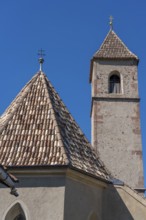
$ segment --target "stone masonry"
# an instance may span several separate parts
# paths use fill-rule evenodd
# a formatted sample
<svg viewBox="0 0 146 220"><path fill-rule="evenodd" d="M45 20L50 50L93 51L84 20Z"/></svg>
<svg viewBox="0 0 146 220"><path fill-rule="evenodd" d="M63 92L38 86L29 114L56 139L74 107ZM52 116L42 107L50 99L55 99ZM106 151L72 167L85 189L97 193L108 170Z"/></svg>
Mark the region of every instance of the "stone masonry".
<svg viewBox="0 0 146 220"><path fill-rule="evenodd" d="M98 153L101 159L114 177L123 181L131 187L134 188L143 188L144 183L143 176L143 166L142 157L141 136L140 124L139 103L138 86L137 73L137 67L138 61L135 59L136 55L133 59L131 58L113 59L113 57L106 59L102 58L94 57L91 64L91 73L90 78L92 85L92 104L91 111L92 133L92 143L94 147ZM109 93L109 77L113 74L119 75L121 82L121 92L117 94L118 93Z"/></svg>

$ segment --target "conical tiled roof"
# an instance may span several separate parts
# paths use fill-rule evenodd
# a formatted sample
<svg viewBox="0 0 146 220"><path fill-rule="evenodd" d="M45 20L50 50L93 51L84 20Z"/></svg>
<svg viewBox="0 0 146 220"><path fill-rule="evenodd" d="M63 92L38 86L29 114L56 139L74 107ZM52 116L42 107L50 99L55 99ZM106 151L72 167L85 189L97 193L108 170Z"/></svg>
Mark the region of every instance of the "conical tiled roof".
<svg viewBox="0 0 146 220"><path fill-rule="evenodd" d="M90 144L85 137L58 95L45 75L41 72L38 72L22 90L11 104L10 106L5 112L0 119L0 163L7 166L33 166L46 165L50 166L58 165L60 166L67 165L101 178L108 179L109 176L103 165L95 153Z"/></svg>
<svg viewBox="0 0 146 220"><path fill-rule="evenodd" d="M113 59L134 59L138 60L138 57L127 48L126 46L116 34L113 30L110 30L101 46L99 50L94 54L94 58Z"/></svg>

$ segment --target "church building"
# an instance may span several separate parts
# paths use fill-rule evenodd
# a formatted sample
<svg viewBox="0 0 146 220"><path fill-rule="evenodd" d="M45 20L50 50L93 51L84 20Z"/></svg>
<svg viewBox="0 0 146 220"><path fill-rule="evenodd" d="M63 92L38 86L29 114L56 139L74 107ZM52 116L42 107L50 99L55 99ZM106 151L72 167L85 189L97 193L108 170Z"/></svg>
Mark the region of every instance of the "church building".
<svg viewBox="0 0 146 220"><path fill-rule="evenodd" d="M7 167L9 173L20 181L14 184L19 194L10 195L9 188L0 182L0 219L5 220L115 220L142 220L146 219L146 201L144 197L144 183L142 151L139 109L139 103L137 69L139 60L137 56L131 52L111 28L100 48L94 55L91 61L90 76L90 81L92 88L91 117L92 129L92 144L90 144L70 113L46 75L42 70L43 58L39 59L40 65L40 69L24 87L3 114L0 118L0 164Z"/></svg>

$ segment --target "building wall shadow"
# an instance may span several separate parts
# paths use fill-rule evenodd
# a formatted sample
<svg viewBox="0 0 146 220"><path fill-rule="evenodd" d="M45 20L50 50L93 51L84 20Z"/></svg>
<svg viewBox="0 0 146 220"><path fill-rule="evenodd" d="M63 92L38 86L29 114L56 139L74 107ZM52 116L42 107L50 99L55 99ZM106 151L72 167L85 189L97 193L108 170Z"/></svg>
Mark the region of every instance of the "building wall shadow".
<svg viewBox="0 0 146 220"><path fill-rule="evenodd" d="M125 204L125 203L119 194L116 188L112 185L106 189L104 190L103 197L103 201L102 205L103 207L102 220L134 220L134 219L130 212Z"/></svg>

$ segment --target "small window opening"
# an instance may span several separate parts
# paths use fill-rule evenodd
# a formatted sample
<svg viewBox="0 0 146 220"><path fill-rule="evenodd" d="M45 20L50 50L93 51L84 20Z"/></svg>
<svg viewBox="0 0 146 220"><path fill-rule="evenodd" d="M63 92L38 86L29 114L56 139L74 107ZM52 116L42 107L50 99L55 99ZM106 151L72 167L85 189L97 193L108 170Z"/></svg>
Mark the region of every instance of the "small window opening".
<svg viewBox="0 0 146 220"><path fill-rule="evenodd" d="M20 204L18 203L16 203L8 212L5 218L5 220L26 220L26 218L23 210Z"/></svg>
<svg viewBox="0 0 146 220"><path fill-rule="evenodd" d="M112 75L109 80L109 93L120 93L121 92L120 77L117 75Z"/></svg>
<svg viewBox="0 0 146 220"><path fill-rule="evenodd" d="M15 220L25 220L25 217L21 214L17 215L14 219Z"/></svg>

